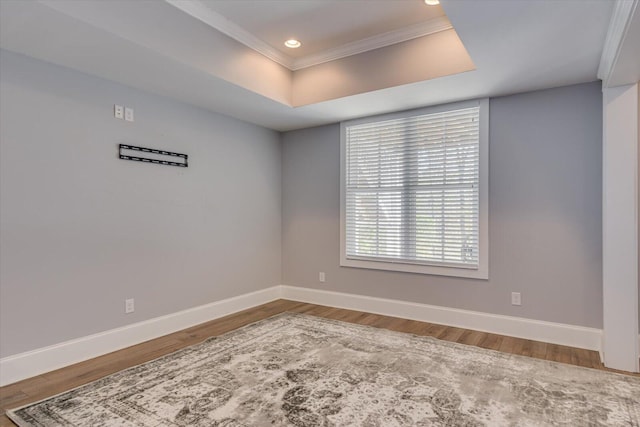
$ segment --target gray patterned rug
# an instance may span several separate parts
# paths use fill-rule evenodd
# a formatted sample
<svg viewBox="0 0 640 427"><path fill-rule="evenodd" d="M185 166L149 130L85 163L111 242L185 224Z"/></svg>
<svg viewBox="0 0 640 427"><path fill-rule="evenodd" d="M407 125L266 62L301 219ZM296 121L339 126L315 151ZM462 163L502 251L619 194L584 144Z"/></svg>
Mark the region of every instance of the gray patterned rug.
<svg viewBox="0 0 640 427"><path fill-rule="evenodd" d="M535 426L555 425L578 426L640 426L640 378L506 354L438 340L304 315L286 313L248 326L133 368L125 370L52 398L9 412L8 416L20 426L192 426L206 427L267 426Z"/></svg>

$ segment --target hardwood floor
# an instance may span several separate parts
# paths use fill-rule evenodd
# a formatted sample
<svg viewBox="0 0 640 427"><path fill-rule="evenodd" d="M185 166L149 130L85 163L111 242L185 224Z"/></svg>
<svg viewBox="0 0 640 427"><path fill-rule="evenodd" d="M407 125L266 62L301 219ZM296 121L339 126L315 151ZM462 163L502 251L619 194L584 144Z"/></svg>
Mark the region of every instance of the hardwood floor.
<svg viewBox="0 0 640 427"><path fill-rule="evenodd" d="M593 351L469 330L362 312L283 300L279 300L202 324L134 346L0 388L0 407L2 411L0 426L14 426L4 413L7 409L18 407L68 390L110 374L145 362L202 341L208 337L220 335L232 330L285 311L296 312L425 336L431 336L441 339L509 353L566 363L591 368L607 370L601 363L598 352Z"/></svg>

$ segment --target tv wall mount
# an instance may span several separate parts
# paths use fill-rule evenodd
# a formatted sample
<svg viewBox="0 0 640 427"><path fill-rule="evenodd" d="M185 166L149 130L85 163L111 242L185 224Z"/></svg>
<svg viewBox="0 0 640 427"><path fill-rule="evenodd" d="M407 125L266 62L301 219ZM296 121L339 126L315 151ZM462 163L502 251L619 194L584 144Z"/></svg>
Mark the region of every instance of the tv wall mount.
<svg viewBox="0 0 640 427"><path fill-rule="evenodd" d="M168 151L130 145L126 144L119 144L119 159L128 160L172 166L183 167L188 167L188 155L186 154L172 152Z"/></svg>

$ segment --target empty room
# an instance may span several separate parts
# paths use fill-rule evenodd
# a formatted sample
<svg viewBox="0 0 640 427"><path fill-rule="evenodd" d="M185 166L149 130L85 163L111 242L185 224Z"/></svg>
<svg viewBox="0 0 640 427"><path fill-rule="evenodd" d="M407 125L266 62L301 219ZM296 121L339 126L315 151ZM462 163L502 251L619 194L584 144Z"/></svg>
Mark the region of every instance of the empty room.
<svg viewBox="0 0 640 427"><path fill-rule="evenodd" d="M227 426L640 426L640 149L640 0L0 0L0 426Z"/></svg>

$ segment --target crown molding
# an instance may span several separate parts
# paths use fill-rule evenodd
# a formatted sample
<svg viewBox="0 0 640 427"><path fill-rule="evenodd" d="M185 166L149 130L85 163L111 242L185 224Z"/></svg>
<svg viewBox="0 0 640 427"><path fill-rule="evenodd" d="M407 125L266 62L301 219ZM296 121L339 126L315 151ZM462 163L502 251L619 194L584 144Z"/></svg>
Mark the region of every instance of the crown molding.
<svg viewBox="0 0 640 427"><path fill-rule="evenodd" d="M446 16L436 18L399 29L360 40L318 53L295 59L281 52L251 33L245 30L222 15L209 8L200 0L164 0L169 4L263 55L293 71L354 55L446 30L451 29L452 25Z"/></svg>
<svg viewBox="0 0 640 427"><path fill-rule="evenodd" d="M293 71L331 61L377 49L417 38L453 28L452 25L446 16L442 16L399 29L370 37L353 42L315 54L308 55L294 60L291 69Z"/></svg>
<svg viewBox="0 0 640 427"><path fill-rule="evenodd" d="M598 70L597 77L603 81L603 87L607 87L610 79L613 68L618 58L622 44L625 38L635 11L640 0L616 0L614 6L607 33Z"/></svg>
<svg viewBox="0 0 640 427"><path fill-rule="evenodd" d="M249 32L245 30L222 15L209 8L200 0L165 0L165 2L188 14L215 29L289 69L292 67L293 59L274 48Z"/></svg>

